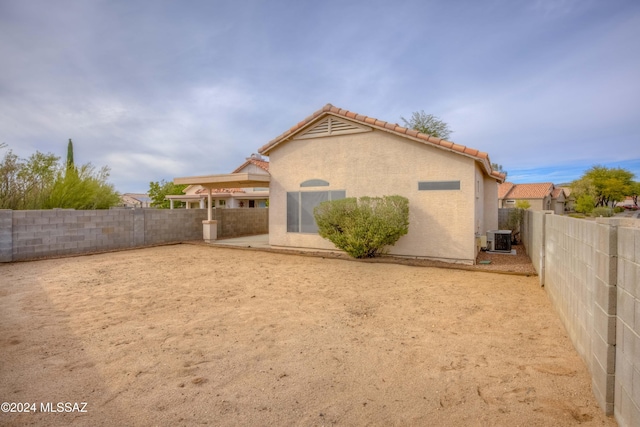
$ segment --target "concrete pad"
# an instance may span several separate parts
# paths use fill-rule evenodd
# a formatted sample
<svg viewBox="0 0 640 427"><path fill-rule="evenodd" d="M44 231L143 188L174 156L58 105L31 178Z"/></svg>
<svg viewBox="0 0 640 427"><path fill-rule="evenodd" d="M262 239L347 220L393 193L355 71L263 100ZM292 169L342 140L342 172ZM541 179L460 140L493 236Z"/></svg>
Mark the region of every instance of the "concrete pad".
<svg viewBox="0 0 640 427"><path fill-rule="evenodd" d="M255 235L224 239L219 239L214 242L209 243L218 246L230 246L234 247L257 248L270 248L269 241L269 234L263 234L261 235Z"/></svg>

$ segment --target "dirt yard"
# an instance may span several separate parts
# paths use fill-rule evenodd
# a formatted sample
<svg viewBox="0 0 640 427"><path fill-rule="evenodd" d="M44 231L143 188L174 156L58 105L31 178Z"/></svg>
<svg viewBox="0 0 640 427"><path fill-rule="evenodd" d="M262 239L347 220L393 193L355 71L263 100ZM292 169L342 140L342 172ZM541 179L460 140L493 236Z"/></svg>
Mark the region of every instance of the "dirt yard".
<svg viewBox="0 0 640 427"><path fill-rule="evenodd" d="M0 425L315 425L563 426L580 424L614 426L616 421L603 415L592 394L589 376L535 277L379 263L363 263L334 259L184 244L89 256L0 265L0 402L35 403L36 413L0 413ZM74 412L41 412L47 408Z"/></svg>

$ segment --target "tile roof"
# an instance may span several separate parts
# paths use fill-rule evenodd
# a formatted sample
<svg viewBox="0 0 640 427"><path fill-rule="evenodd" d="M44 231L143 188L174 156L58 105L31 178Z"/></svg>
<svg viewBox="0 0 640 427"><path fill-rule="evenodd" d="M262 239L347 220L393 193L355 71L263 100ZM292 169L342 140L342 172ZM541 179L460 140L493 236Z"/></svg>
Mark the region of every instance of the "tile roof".
<svg viewBox="0 0 640 427"><path fill-rule="evenodd" d="M316 121L321 116L328 115L332 115L344 117L350 120L388 132L400 135L430 145L467 156L473 158L483 164L486 171L489 175L502 182L506 178L505 174L493 170L487 153L468 147L397 125L335 107L331 104L327 104L322 108L295 125L285 132L272 140L260 148L259 152L266 155L279 144L285 141L297 133L311 123Z"/></svg>
<svg viewBox="0 0 640 427"><path fill-rule="evenodd" d="M516 184L514 184L510 182L503 182L505 183L501 183L498 187L498 199L504 199L507 194L512 190L515 185Z"/></svg>
<svg viewBox="0 0 640 427"><path fill-rule="evenodd" d="M241 165L232 172L233 173L238 173L245 167L250 164L253 164L269 173L269 162L267 161L250 157Z"/></svg>
<svg viewBox="0 0 640 427"><path fill-rule="evenodd" d="M216 189L212 189L212 195L215 194L226 194L241 193L245 193L245 190L241 188L218 188ZM203 194L207 195L208 193L208 189L206 188L202 188L198 190L197 189L196 194Z"/></svg>
<svg viewBox="0 0 640 427"><path fill-rule="evenodd" d="M552 198L557 198L563 193L563 189L559 187L557 187L552 190Z"/></svg>
<svg viewBox="0 0 640 427"><path fill-rule="evenodd" d="M552 194L554 187L553 183L545 183L519 184L505 183L499 186L499 199L509 198L510 199L541 199ZM507 188L505 184L510 184L513 186L503 194L501 187Z"/></svg>

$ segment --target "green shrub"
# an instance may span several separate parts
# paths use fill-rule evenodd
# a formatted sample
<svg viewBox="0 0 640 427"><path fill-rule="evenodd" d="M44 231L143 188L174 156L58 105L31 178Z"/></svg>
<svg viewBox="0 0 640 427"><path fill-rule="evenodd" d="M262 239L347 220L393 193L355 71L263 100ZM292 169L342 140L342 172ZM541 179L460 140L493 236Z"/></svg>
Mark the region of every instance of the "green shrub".
<svg viewBox="0 0 640 427"><path fill-rule="evenodd" d="M348 198L320 203L314 210L314 215L318 228L320 236L332 242L338 248L343 250L355 258L361 258L374 257L382 253L385 247L395 244L399 238L408 232L409 201L405 197L394 195L395 196Z"/></svg>
<svg viewBox="0 0 640 427"><path fill-rule="evenodd" d="M616 206L614 209L614 213L620 213L625 211L625 209L624 208L620 206Z"/></svg>
<svg viewBox="0 0 640 427"><path fill-rule="evenodd" d="M605 217L609 217L613 216L613 211L611 208L607 207L596 207L598 208L594 208L591 214L594 217L601 217L599 216Z"/></svg>
<svg viewBox="0 0 640 427"><path fill-rule="evenodd" d="M593 210L595 205L595 201L594 197L588 194L583 194L578 197L575 208L576 212L581 213L591 213Z"/></svg>

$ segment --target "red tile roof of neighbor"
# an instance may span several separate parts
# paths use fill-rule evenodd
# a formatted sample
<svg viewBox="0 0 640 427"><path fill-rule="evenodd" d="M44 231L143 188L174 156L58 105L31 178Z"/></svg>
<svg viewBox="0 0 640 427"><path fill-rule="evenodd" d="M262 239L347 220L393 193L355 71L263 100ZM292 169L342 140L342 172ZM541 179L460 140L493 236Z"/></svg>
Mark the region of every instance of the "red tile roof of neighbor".
<svg viewBox="0 0 640 427"><path fill-rule="evenodd" d="M516 184L514 184L510 182L504 182L498 186L498 197L499 199L503 199L515 185Z"/></svg>
<svg viewBox="0 0 640 427"><path fill-rule="evenodd" d="M565 190L561 189L563 188L557 187L553 189L552 194L552 198L558 198L563 191Z"/></svg>
<svg viewBox="0 0 640 427"><path fill-rule="evenodd" d="M266 171L269 172L269 162L267 161L250 157L241 165L232 172L233 173L238 173L245 167L250 164L253 164Z"/></svg>
<svg viewBox="0 0 640 427"><path fill-rule="evenodd" d="M512 199L541 199L552 194L554 187L553 183L516 184L505 182L499 186L498 194L499 194L498 198L501 199L507 198Z"/></svg>
<svg viewBox="0 0 640 427"><path fill-rule="evenodd" d="M418 140L423 143L454 152L473 158L483 164L487 173L496 179L502 181L506 178L505 174L493 170L487 153L468 147L397 125L335 107L331 104L327 104L322 108L295 125L285 132L260 148L259 152L266 155L278 145L294 135L311 123L316 121L320 117L328 114L344 117L350 120L357 122L388 132L400 135L414 140Z"/></svg>

